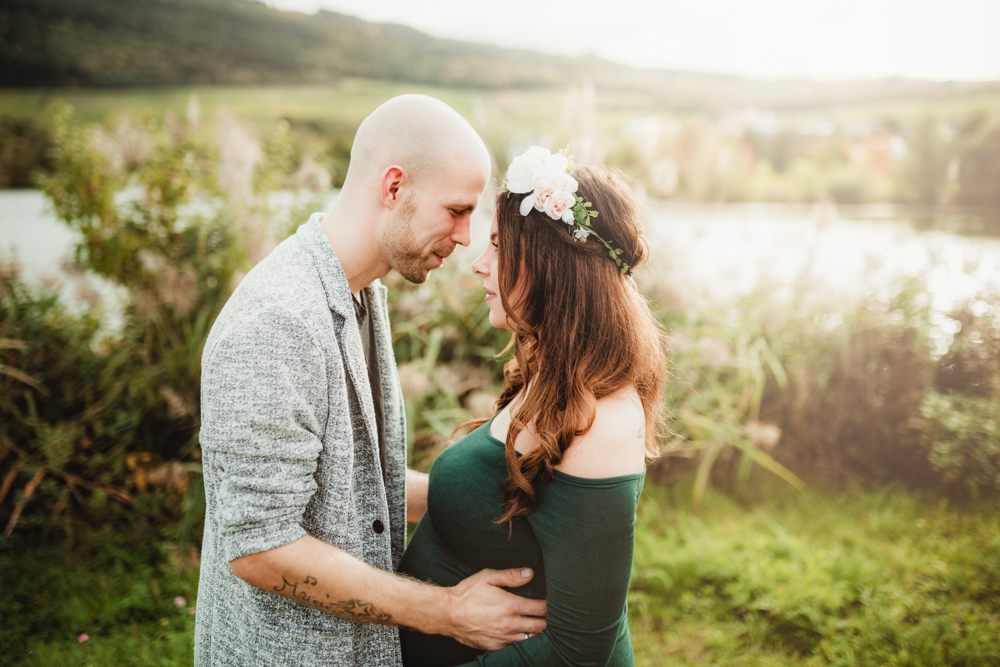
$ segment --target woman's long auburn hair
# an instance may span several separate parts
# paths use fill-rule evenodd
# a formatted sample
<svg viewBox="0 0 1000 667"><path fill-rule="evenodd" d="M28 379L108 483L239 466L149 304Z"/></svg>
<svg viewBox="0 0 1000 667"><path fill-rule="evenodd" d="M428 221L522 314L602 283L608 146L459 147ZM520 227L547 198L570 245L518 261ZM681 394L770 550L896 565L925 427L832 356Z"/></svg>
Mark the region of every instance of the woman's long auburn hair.
<svg viewBox="0 0 1000 667"><path fill-rule="evenodd" d="M505 513L496 523L512 525L514 518L530 513L537 503L539 485L548 480L574 438L589 432L595 418L597 400L634 385L641 399L645 415L645 444L647 461L658 456L657 434L664 418L664 383L667 377L665 334L647 303L613 261L604 245L592 238L585 242L573 241L570 226L534 209L525 217L518 212L523 195L501 192L497 199L498 249L498 282L501 301L513 333L514 358L505 365L505 383L494 409L499 412L530 384L530 389L515 406L505 444L508 476L504 489ZM613 246L622 249L621 260L635 270L647 261L649 249L641 228L641 210L632 191L619 174L604 167L583 166L570 173L579 183L578 193L599 215L590 219L593 229ZM529 424L540 446L518 458L514 446L519 435Z"/></svg>

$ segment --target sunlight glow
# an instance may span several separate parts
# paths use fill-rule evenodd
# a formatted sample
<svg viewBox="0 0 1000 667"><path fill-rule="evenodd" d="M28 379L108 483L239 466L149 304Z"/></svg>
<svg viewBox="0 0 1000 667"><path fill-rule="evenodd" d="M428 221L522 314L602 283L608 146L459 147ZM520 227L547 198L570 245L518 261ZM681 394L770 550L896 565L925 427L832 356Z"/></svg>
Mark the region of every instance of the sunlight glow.
<svg viewBox="0 0 1000 667"><path fill-rule="evenodd" d="M738 0L695 0L589 2L510 0L500 4L467 3L456 0L426 0L417 4L406 0L266 0L273 7L310 13L325 9L372 21L404 24L436 36L572 56L591 53L636 67L725 73L765 79L793 77L844 79L896 76L945 80L983 80L1000 78L1000 39L996 39L996 26L1000 24L1000 3L992 0L818 0L809 3L795 0L766 0L751 3Z"/></svg>

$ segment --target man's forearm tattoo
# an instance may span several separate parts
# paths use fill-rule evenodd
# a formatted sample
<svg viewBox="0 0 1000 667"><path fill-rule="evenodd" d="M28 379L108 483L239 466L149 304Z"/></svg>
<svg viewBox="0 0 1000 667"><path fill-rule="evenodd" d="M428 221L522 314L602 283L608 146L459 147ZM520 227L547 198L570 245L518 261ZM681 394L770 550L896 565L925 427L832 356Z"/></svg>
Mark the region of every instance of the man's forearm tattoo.
<svg viewBox="0 0 1000 667"><path fill-rule="evenodd" d="M317 579L308 575L303 583L290 581L283 576L283 585L272 587L274 592L290 597L301 603L321 611L339 616L370 623L386 625L395 625L393 618L390 614L379 609L372 603L360 599L338 600L330 600L330 594L315 590L318 585Z"/></svg>

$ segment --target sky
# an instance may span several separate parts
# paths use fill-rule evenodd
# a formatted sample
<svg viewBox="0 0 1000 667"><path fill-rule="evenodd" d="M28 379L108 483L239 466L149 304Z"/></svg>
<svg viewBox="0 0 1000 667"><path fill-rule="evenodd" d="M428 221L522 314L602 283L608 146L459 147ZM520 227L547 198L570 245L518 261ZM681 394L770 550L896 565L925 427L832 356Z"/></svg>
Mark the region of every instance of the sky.
<svg viewBox="0 0 1000 667"><path fill-rule="evenodd" d="M604 0L505 0L501 2L471 2L463 0L265 0L272 7L313 13L323 8L373 21L399 23L441 37L575 56L589 53L637 67L723 73L766 79L801 77L831 80L900 76L946 80L1000 80L1000 0Z"/></svg>

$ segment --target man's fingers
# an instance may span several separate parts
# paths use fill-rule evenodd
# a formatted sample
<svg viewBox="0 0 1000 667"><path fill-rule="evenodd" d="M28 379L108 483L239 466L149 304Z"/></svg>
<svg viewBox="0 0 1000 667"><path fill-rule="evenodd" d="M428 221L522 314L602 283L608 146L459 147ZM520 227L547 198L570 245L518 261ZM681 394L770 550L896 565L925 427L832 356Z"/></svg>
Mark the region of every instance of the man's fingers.
<svg viewBox="0 0 1000 667"><path fill-rule="evenodd" d="M524 598L523 600L519 601L518 610L522 616L545 617L547 610L547 604L545 600L537 600Z"/></svg>
<svg viewBox="0 0 1000 667"><path fill-rule="evenodd" d="M533 572L529 567L491 572L486 579L488 583L496 586L513 587L513 588L520 587L528 583L533 578Z"/></svg>
<svg viewBox="0 0 1000 667"><path fill-rule="evenodd" d="M523 635L526 633L532 636L539 634L545 630L546 624L544 620L540 619L530 619L532 620L525 619L527 622L522 626L523 630L518 633L520 639L524 639Z"/></svg>
<svg viewBox="0 0 1000 667"><path fill-rule="evenodd" d="M488 651L496 651L500 650L514 642L512 641L491 640L487 643L485 643L481 646L475 647L473 648L479 648ZM521 638L523 641L523 634Z"/></svg>

